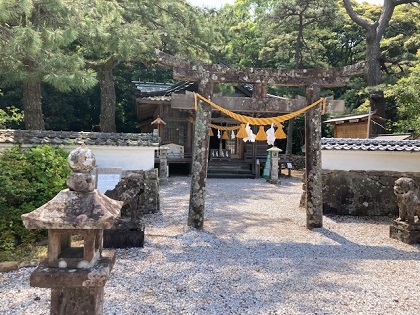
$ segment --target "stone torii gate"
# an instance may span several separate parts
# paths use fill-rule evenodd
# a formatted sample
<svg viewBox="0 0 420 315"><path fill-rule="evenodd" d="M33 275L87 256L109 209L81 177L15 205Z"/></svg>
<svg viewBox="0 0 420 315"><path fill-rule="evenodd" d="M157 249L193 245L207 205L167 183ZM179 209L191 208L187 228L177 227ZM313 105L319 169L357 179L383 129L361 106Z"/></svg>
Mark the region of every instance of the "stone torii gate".
<svg viewBox="0 0 420 315"><path fill-rule="evenodd" d="M347 85L351 76L364 73L365 62L341 68L322 69L297 69L235 68L217 64L210 64L193 61L187 61L156 50L158 65L173 69L173 79L199 82L199 93L208 99L212 99L214 83L248 83L254 85L251 106L256 111L267 102L278 107L278 112L289 112L283 99L270 99L266 98L268 85L294 86L304 86L306 90L306 97L307 105L311 104L320 99L320 87L338 87ZM321 106L316 106L305 113L305 169L307 228L311 229L322 227L323 208L322 195L321 156ZM197 109L195 123L195 130L193 147L191 188L188 221L188 225L199 229L203 228L204 218L207 171L208 165L209 135L209 125L211 121L211 106L204 102Z"/></svg>

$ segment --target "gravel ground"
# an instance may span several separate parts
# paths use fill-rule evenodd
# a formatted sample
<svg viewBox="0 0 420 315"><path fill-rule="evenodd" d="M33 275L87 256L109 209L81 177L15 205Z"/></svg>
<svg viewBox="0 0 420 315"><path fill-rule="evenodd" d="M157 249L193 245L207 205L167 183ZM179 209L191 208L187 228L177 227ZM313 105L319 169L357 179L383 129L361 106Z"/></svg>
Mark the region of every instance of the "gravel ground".
<svg viewBox="0 0 420 315"><path fill-rule="evenodd" d="M369 219L337 216L324 217L324 228L311 230L305 229L306 219L305 210L299 207L302 183L299 177L282 178L282 185L270 185L264 180L233 180L207 179L207 189L205 230L198 231L186 227L190 177L172 177L166 186L161 187L161 213L146 216L145 248L117 250L117 261L105 289L104 314L216 314L387 314L420 314L420 246L411 246L389 238L390 218ZM0 274L0 314L49 314L49 289L30 288L28 279L33 268L23 268L18 271Z"/></svg>

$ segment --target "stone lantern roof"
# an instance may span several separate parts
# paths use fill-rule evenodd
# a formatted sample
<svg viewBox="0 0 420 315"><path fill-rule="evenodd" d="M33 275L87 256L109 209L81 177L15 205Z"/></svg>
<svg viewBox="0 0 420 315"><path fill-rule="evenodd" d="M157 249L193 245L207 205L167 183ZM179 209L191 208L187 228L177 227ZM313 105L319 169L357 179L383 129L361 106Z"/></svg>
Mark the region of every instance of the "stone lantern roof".
<svg viewBox="0 0 420 315"><path fill-rule="evenodd" d="M122 202L111 199L106 196L97 190L90 192L77 192L66 189L60 192L51 200L37 209L29 213L22 215L23 222L26 228L33 229L110 229L116 219L119 215L122 204Z"/></svg>

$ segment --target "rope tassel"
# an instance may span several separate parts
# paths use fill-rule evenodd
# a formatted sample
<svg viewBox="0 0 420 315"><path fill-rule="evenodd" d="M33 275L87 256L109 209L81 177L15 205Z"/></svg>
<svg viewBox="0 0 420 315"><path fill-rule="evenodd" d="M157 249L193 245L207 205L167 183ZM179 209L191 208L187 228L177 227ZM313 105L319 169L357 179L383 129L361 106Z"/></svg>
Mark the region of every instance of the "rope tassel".
<svg viewBox="0 0 420 315"><path fill-rule="evenodd" d="M263 141L267 140L267 136L264 129L264 126L259 126L259 130L255 138L256 139L254 140Z"/></svg>
<svg viewBox="0 0 420 315"><path fill-rule="evenodd" d="M278 127L275 133L274 132L274 136L278 139L286 139L287 137L287 136L283 130L283 126L280 124L278 124Z"/></svg>
<svg viewBox="0 0 420 315"><path fill-rule="evenodd" d="M240 128L236 136L236 138L244 138L248 137L248 135L245 129L245 124L241 124Z"/></svg>

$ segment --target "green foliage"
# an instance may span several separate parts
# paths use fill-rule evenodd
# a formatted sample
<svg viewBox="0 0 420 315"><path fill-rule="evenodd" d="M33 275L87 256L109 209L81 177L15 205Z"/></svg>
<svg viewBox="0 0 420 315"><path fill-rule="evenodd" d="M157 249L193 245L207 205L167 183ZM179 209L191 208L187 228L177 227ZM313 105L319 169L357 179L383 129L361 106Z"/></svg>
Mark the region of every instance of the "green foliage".
<svg viewBox="0 0 420 315"><path fill-rule="evenodd" d="M68 153L63 149L47 145L24 149L18 146L3 151L0 156L0 181L2 185L0 192L0 250L9 251L22 242L25 243L31 243L46 235L44 231L37 230L33 231L27 230L23 225L21 219L21 215L34 210L51 199L61 190L65 187L65 182L67 177L70 173L70 169L67 162Z"/></svg>
<svg viewBox="0 0 420 315"><path fill-rule="evenodd" d="M22 111L17 108L13 106L7 106L5 110L4 110L0 108L0 128L12 128L12 124L18 124L22 122L23 120L23 115Z"/></svg>
<svg viewBox="0 0 420 315"><path fill-rule="evenodd" d="M366 46L365 42L366 36L362 29L350 19L344 8L339 0L340 3L331 27L325 29L327 35L322 38L321 39L326 50L326 57L330 65L334 67L339 67L352 64L365 59L366 50Z"/></svg>
<svg viewBox="0 0 420 315"><path fill-rule="evenodd" d="M0 16L0 60L0 76L3 80L3 84L11 84L17 82L32 82L42 80L51 84L61 91L69 91L73 88L82 91L96 84L94 72L84 70L84 61L80 56L70 53L67 47L77 38L77 33L70 26L69 22L73 17L66 6L66 2L61 0L37 1L23 1L11 0L0 5L5 10Z"/></svg>
<svg viewBox="0 0 420 315"><path fill-rule="evenodd" d="M361 109L368 99L368 94L366 90L365 91L366 85L366 80L361 77L353 77L345 89L343 96L342 94L341 98L345 100L346 104L346 114L359 113L363 112L364 113L368 112L368 108Z"/></svg>
<svg viewBox="0 0 420 315"><path fill-rule="evenodd" d="M388 28L381 42L381 48L384 60L383 69L386 75L384 78L384 82L394 84L396 80L406 75L407 69L415 64L417 51L420 47L420 9L418 6L410 5L401 5L396 7Z"/></svg>
<svg viewBox="0 0 420 315"><path fill-rule="evenodd" d="M410 69L410 74L406 77L401 78L396 84L389 86L385 93L388 98L393 98L397 105L398 119L394 124L398 132L414 132L420 135L420 108L419 104L420 96L420 63L417 61L417 65ZM417 57L420 61L420 50Z"/></svg>
<svg viewBox="0 0 420 315"><path fill-rule="evenodd" d="M264 46L260 51L260 59L264 59L269 62L272 66L294 68L323 67L328 66L324 57L326 54L326 48L324 44L328 43L333 37L335 33L331 32L332 22L336 20L337 5L334 0L323 1L305 0L285 0L281 1L273 1L269 11L263 18L264 24L260 29L264 42Z"/></svg>
<svg viewBox="0 0 420 315"><path fill-rule="evenodd" d="M39 244L21 244L13 249L13 251L4 251L0 250L0 262L5 261L18 261L16 262L30 261L33 259L42 259L42 260L47 258L47 252L48 246Z"/></svg>
<svg viewBox="0 0 420 315"><path fill-rule="evenodd" d="M82 94L74 93L65 93L58 91L49 85L44 85L42 97L43 101L43 109L46 129L53 130L78 131L91 131L94 125L99 124L99 113L100 103L99 88L97 87L89 90Z"/></svg>

